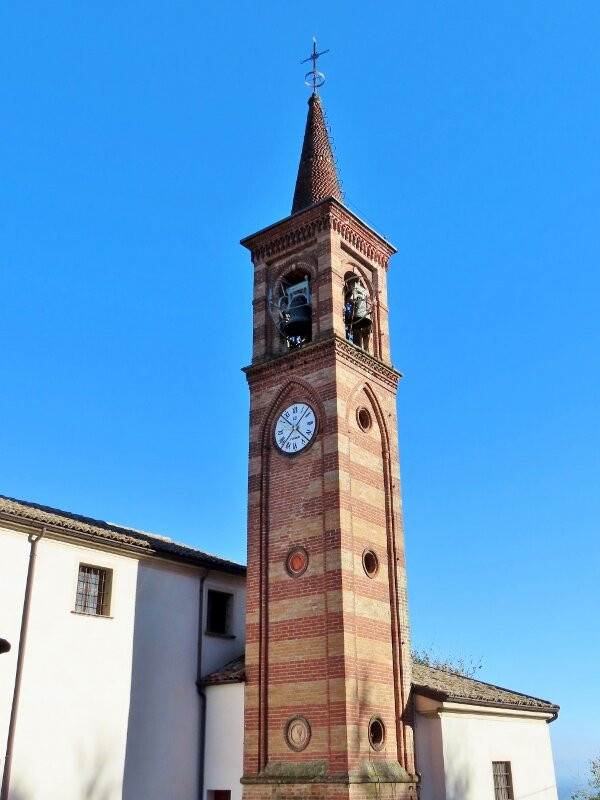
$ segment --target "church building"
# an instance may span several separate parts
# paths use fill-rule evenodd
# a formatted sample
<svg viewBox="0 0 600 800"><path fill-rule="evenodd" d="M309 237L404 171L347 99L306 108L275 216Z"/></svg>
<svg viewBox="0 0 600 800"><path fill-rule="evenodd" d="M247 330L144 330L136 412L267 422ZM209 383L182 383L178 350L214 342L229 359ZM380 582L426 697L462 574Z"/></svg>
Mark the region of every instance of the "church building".
<svg viewBox="0 0 600 800"><path fill-rule="evenodd" d="M391 363L386 276L395 248L344 205L318 89L315 49L312 90L291 214L242 240L254 270L252 360L245 370L250 392L247 568L160 536L0 496L0 636L12 645L0 658L0 741L3 776L0 800L418 800L557 800L549 727L559 707L541 699L417 663L411 660L400 483L396 399L400 374Z"/></svg>

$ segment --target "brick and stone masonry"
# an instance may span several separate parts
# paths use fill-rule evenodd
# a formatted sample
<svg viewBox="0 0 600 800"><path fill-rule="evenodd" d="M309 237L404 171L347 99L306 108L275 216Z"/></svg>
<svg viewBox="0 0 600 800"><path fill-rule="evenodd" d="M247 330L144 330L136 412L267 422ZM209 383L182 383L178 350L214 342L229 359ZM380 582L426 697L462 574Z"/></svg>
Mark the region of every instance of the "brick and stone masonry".
<svg viewBox="0 0 600 800"><path fill-rule="evenodd" d="M411 668L397 439L396 394L399 374L391 367L389 346L386 274L393 248L333 197L299 199L298 186L293 203L302 207L290 217L242 241L251 252L254 269L254 327L252 364L245 369L251 394L250 417L245 725L243 785L245 800L268 798L412 798L417 799L410 703ZM269 295L279 279L287 275L310 276L312 297L312 341L290 352L268 313ZM372 301L373 328L367 351L346 340L343 311L345 278L349 272L359 276ZM308 403L314 409L318 427L309 447L292 456L280 452L274 442L274 427L279 414L292 403ZM306 569L295 577L285 566L292 548L301 546L309 557ZM374 553L377 565L367 573L363 564L365 550Z"/></svg>

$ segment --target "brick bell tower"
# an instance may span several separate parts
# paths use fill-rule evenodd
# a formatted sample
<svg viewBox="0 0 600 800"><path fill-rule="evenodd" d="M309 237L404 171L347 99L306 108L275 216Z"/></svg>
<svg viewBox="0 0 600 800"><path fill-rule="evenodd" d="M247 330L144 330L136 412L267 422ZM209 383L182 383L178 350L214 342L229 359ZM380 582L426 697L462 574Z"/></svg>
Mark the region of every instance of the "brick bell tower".
<svg viewBox="0 0 600 800"><path fill-rule="evenodd" d="M251 252L254 269L253 363L245 369L251 396L250 421L245 726L243 792L245 800L319 798L410 798L417 799L409 694L411 671L397 437L396 396L399 375L390 362L386 274L393 247L344 206L317 87L311 96L291 215L241 241Z"/></svg>

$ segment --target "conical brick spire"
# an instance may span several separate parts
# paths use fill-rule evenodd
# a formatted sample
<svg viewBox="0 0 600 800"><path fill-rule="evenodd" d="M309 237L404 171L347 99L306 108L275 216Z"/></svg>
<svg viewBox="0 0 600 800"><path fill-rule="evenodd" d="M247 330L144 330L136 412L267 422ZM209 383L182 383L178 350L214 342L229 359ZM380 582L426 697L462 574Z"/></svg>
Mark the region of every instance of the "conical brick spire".
<svg viewBox="0 0 600 800"><path fill-rule="evenodd" d="M326 197L331 196L341 201L341 191L329 138L325 122L320 97L314 92L308 102L309 108L301 156L295 190L292 209L293 214L313 204Z"/></svg>

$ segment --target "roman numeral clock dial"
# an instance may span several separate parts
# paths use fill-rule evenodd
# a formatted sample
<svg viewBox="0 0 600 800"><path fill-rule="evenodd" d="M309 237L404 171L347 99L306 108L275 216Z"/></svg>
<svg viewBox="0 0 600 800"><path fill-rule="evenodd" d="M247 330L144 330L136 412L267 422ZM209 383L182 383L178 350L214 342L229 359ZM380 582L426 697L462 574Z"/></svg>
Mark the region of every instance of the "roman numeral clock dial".
<svg viewBox="0 0 600 800"><path fill-rule="evenodd" d="M297 403L286 408L278 418L275 428L275 442L277 447L281 452L291 455L299 452L305 449L313 439L316 428L316 419L314 410L307 404Z"/></svg>

